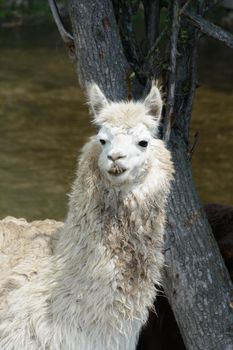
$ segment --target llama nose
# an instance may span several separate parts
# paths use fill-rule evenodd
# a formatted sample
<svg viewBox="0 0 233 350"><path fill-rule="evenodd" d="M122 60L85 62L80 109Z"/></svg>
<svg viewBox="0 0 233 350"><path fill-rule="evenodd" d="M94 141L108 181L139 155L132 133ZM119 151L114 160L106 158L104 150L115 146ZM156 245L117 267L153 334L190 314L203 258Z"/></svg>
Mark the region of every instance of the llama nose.
<svg viewBox="0 0 233 350"><path fill-rule="evenodd" d="M114 152L112 152L108 154L107 158L113 161L115 161L119 159L125 158L127 156L125 155L121 152L117 151Z"/></svg>

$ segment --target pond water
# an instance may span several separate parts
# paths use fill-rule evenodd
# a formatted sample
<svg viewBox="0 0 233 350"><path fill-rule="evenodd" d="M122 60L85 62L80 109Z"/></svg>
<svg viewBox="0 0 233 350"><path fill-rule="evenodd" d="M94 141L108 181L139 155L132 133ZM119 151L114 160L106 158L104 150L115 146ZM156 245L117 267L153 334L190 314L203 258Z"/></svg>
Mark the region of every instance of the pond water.
<svg viewBox="0 0 233 350"><path fill-rule="evenodd" d="M50 28L43 27L12 30L6 29L0 31L0 186L0 218L9 215L31 219L47 218L64 219L67 208L67 194L74 178L77 155L86 138L93 133L89 118L84 96L78 85L74 67L69 60L54 27ZM197 92L193 114L191 136L199 130L199 140L193 156L193 171L198 191L203 202L215 202L233 204L233 159L232 155L233 145L232 90L233 72L231 51L213 41L207 41L200 46L200 78L201 86Z"/></svg>

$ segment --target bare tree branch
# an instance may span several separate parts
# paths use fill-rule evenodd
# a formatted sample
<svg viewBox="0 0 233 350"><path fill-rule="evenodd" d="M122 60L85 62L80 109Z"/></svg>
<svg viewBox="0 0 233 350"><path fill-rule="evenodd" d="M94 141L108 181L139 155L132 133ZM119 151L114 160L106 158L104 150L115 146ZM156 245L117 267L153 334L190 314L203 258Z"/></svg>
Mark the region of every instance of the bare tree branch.
<svg viewBox="0 0 233 350"><path fill-rule="evenodd" d="M184 134L184 136L188 144L189 136L189 129L192 111L193 107L193 103L195 95L195 91L197 86L197 46L198 34L196 28L195 30L192 48L191 52L190 63L189 62L190 67L190 71L189 88L188 96L185 108L185 113L187 120L185 127Z"/></svg>
<svg viewBox="0 0 233 350"><path fill-rule="evenodd" d="M220 5L223 1L224 0L205 0L207 1L203 2L203 5L204 9L203 10L204 14L209 11L213 10L216 6Z"/></svg>
<svg viewBox="0 0 233 350"><path fill-rule="evenodd" d="M214 6L218 5L224 1L225 0L206 0L205 2L207 6Z"/></svg>
<svg viewBox="0 0 233 350"><path fill-rule="evenodd" d="M161 78L162 68L162 63L163 61L160 55L161 53L159 49L159 46L168 32L169 26L168 28L168 25L163 28L163 29L148 53L144 60L144 65L143 63L142 71L147 80L147 85L145 91L146 92L150 88L151 84L151 79L156 80Z"/></svg>
<svg viewBox="0 0 233 350"><path fill-rule="evenodd" d="M179 15L180 15L186 10L192 1L193 0L187 0L181 9L180 8Z"/></svg>
<svg viewBox="0 0 233 350"><path fill-rule="evenodd" d="M119 8L118 9L119 20L118 23L120 31L122 44L124 48L125 55L132 70L137 76L140 82L144 85L145 81L145 78L141 71L141 67L143 63L143 56L140 49L136 39L132 23L132 9L131 4L129 0L119 1L118 4Z"/></svg>
<svg viewBox="0 0 233 350"><path fill-rule="evenodd" d="M164 37L168 30L168 25L166 25L161 32L152 46L147 55L145 59L146 63L150 61L150 59L154 57L155 51L158 47L160 43Z"/></svg>
<svg viewBox="0 0 233 350"><path fill-rule="evenodd" d="M197 131L197 133L196 131L194 135L194 139L193 143L190 148L188 154L189 158L191 159L193 155L199 140L199 131Z"/></svg>
<svg viewBox="0 0 233 350"><path fill-rule="evenodd" d="M159 32L160 20L160 11L161 1L157 0L143 0L144 13L146 30L147 44L147 53L144 59L143 71L145 76L147 77L147 88L150 84L152 79L157 80L161 75L162 69L162 65L161 52L159 49L160 44L164 38L168 31L168 25L165 25L161 32Z"/></svg>
<svg viewBox="0 0 233 350"><path fill-rule="evenodd" d="M209 36L214 38L224 43L231 48L233 48L233 35L230 33L224 30L220 27L204 19L202 16L194 14L188 11L184 11L183 14L188 20L202 32Z"/></svg>
<svg viewBox="0 0 233 350"><path fill-rule="evenodd" d="M138 11L141 1L142 0L136 0L135 2L131 2L132 9L132 13L134 14Z"/></svg>
<svg viewBox="0 0 233 350"><path fill-rule="evenodd" d="M61 17L58 10L57 5L55 0L48 0L51 11L55 22L57 26L58 30L65 45L68 51L69 56L71 59L75 59L74 39L72 35L69 32L68 33L64 27Z"/></svg>
<svg viewBox="0 0 233 350"><path fill-rule="evenodd" d="M170 52L170 59L168 73L168 86L167 95L166 114L164 122L164 140L168 143L170 136L172 123L174 108L175 98L176 76L176 64L177 48L179 29L180 25L179 18L179 0L174 0L171 6L171 16L172 20L171 27Z"/></svg>
<svg viewBox="0 0 233 350"><path fill-rule="evenodd" d="M160 11L160 1L158 0L142 0L143 4L145 13L145 17L146 33L149 46L149 50L151 48L159 34Z"/></svg>

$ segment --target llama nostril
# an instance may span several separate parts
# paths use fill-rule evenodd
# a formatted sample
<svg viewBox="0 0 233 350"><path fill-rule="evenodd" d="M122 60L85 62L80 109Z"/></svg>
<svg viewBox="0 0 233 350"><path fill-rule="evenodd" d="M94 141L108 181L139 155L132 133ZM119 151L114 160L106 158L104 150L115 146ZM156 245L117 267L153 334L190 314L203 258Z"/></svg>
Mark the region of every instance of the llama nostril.
<svg viewBox="0 0 233 350"><path fill-rule="evenodd" d="M107 156L107 158L113 161L115 161L119 159L125 158L127 156L117 153L115 154L111 154Z"/></svg>
<svg viewBox="0 0 233 350"><path fill-rule="evenodd" d="M125 155L121 155L120 157L119 155L117 159L127 158L126 157Z"/></svg>

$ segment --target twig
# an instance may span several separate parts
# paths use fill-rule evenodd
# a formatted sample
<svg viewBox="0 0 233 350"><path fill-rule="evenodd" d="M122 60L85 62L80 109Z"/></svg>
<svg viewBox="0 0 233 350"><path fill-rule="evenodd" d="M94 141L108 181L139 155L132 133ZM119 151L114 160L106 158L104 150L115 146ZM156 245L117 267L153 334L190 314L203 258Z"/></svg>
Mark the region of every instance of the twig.
<svg viewBox="0 0 233 350"><path fill-rule="evenodd" d="M224 0L209 0L205 2L204 14L209 11L212 11L216 6L220 5L223 1Z"/></svg>
<svg viewBox="0 0 233 350"><path fill-rule="evenodd" d="M155 42L149 51L145 59L146 63L149 61L150 61L151 57L155 56L154 55L154 53L157 48L167 32L169 27L167 26L169 25L166 25L161 32L157 38Z"/></svg>
<svg viewBox="0 0 233 350"><path fill-rule="evenodd" d="M75 59L74 40L73 36L65 29L60 15L58 10L57 5L55 0L48 0L51 11L55 22L57 26L58 30L65 45L68 51L69 55L71 59Z"/></svg>
<svg viewBox="0 0 233 350"><path fill-rule="evenodd" d="M149 48L151 48L159 34L160 11L160 1L158 0L142 0L144 9L145 17L146 33L149 46Z"/></svg>
<svg viewBox="0 0 233 350"><path fill-rule="evenodd" d="M135 35L132 23L132 9L131 4L129 0L119 1L119 24L122 43L125 53L127 59L132 69L135 73L139 80L139 81L144 82L145 78L141 73L141 68L143 60L143 56L138 45Z"/></svg>
<svg viewBox="0 0 233 350"><path fill-rule="evenodd" d="M188 153L189 158L191 159L193 155L199 140L199 131L197 131L194 136L194 141Z"/></svg>
<svg viewBox="0 0 233 350"><path fill-rule="evenodd" d="M179 13L179 15L183 15L182 14L187 8L191 2L193 0L187 0L186 2L180 10Z"/></svg>
<svg viewBox="0 0 233 350"><path fill-rule="evenodd" d="M162 30L155 42L147 54L144 60L144 62L142 70L147 78L149 85L147 86L150 86L150 82L152 77L153 77L153 79L157 80L161 74L161 64L160 53L158 49L158 47L168 31L168 25L166 25Z"/></svg>
<svg viewBox="0 0 233 350"><path fill-rule="evenodd" d="M128 101L132 100L133 95L132 92L132 78L134 74L133 72L129 72L126 74L127 90L127 97Z"/></svg>
<svg viewBox="0 0 233 350"><path fill-rule="evenodd" d="M141 0L136 0L138 1L133 2L135 3L131 2L132 9L132 13L134 14L138 11L140 4Z"/></svg>
<svg viewBox="0 0 233 350"><path fill-rule="evenodd" d="M185 113L187 120L185 134L185 136L188 143L189 137L189 127L193 106L193 102L197 85L197 42L198 38L197 34L197 30L195 29L194 37L192 47L190 62L190 77L189 92L186 104Z"/></svg>
<svg viewBox="0 0 233 350"><path fill-rule="evenodd" d="M164 123L164 137L165 142L168 142L170 138L174 108L175 100L176 76L176 61L177 51L178 35L180 26L179 17L179 0L174 0L171 6L172 17L171 29L170 52L170 61L168 75L168 89L167 96L166 113Z"/></svg>
<svg viewBox="0 0 233 350"><path fill-rule="evenodd" d="M224 43L231 48L233 48L233 35L230 33L224 30L220 27L204 19L202 16L193 14L188 11L184 11L183 14L190 22L202 32L209 36L214 38Z"/></svg>

